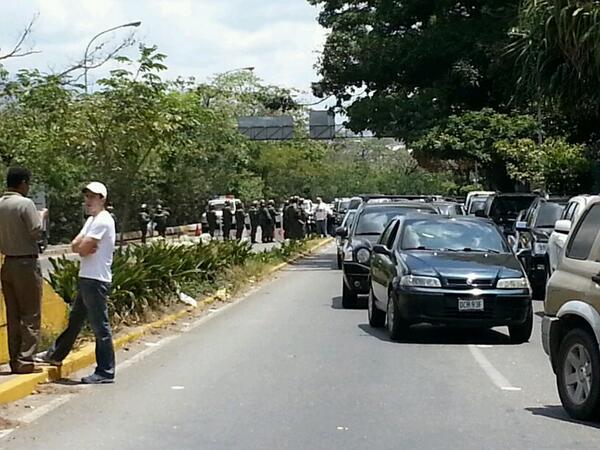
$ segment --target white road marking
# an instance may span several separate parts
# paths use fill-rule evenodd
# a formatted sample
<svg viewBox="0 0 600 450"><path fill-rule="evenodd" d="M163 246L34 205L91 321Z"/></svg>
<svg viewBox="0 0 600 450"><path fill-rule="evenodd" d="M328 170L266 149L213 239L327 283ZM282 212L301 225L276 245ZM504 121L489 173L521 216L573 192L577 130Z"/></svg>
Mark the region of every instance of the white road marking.
<svg viewBox="0 0 600 450"><path fill-rule="evenodd" d="M183 390L186 388L183 386L172 386L171 389L174 390Z"/></svg>
<svg viewBox="0 0 600 450"><path fill-rule="evenodd" d="M521 388L513 386L492 364L485 356L481 350L474 345L469 345L469 350L476 361L493 383L500 389L506 391L520 391Z"/></svg>
<svg viewBox="0 0 600 450"><path fill-rule="evenodd" d="M31 423L62 405L70 400L76 394L65 394L53 400L48 403L38 407L31 412L21 418L20 421L26 423Z"/></svg>

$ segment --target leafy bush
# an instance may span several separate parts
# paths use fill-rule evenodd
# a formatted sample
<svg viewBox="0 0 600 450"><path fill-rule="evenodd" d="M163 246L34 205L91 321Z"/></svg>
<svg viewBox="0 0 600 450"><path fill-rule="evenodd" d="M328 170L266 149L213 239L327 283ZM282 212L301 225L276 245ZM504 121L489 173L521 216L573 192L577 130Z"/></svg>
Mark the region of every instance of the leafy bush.
<svg viewBox="0 0 600 450"><path fill-rule="evenodd" d="M132 245L116 252L113 263L113 286L109 305L112 316L119 320L138 319L150 308L155 309L161 305L169 305L183 284L193 281L210 283L221 272L232 266L245 264L251 254L251 245L232 241L225 242L197 243L188 242L177 244L160 241L147 245ZM56 292L68 302L73 301L76 296L79 262L62 257L57 259L50 258L53 271L48 280Z"/></svg>

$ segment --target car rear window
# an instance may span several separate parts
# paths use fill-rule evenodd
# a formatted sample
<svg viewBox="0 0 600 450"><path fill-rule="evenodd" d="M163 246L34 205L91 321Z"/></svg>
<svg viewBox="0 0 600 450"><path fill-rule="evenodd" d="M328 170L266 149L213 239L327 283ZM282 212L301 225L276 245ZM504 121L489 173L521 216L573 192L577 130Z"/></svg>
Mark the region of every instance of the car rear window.
<svg viewBox="0 0 600 450"><path fill-rule="evenodd" d="M436 211L429 208L409 207L396 207L394 208L377 208L366 210L359 216L354 235L378 235L382 233L384 229L393 218L397 216L405 215L409 213L413 213L436 214Z"/></svg>
<svg viewBox="0 0 600 450"><path fill-rule="evenodd" d="M537 228L554 228L555 222L560 219L564 206L556 203L546 203L541 206L534 225Z"/></svg>
<svg viewBox="0 0 600 450"><path fill-rule="evenodd" d="M535 199L535 197L524 196L522 197L518 196L510 197L497 197L493 199L490 211L490 217L495 219L500 218L516 218L520 211L529 208Z"/></svg>
<svg viewBox="0 0 600 450"><path fill-rule="evenodd" d="M592 247L598 232L600 229L600 205L594 205L581 221L575 233L568 246L567 253L568 258L583 260L588 258Z"/></svg>

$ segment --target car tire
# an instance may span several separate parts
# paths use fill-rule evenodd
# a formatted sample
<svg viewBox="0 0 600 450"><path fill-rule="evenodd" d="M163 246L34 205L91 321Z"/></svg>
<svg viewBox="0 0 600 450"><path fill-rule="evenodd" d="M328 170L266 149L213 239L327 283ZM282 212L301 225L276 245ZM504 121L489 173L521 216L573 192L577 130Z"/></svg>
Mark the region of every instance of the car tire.
<svg viewBox="0 0 600 450"><path fill-rule="evenodd" d="M592 420L600 417L600 351L594 337L587 331L581 328L575 328L567 333L560 345L557 357L557 372L556 379L560 398L564 408L572 418L579 420ZM579 372L585 368L585 372Z"/></svg>
<svg viewBox="0 0 600 450"><path fill-rule="evenodd" d="M511 343L516 344L521 344L529 341L532 333L533 327L533 309L531 305L530 305L528 310L526 319L524 323L516 325L509 326L509 334Z"/></svg>
<svg viewBox="0 0 600 450"><path fill-rule="evenodd" d="M368 313L369 323L371 327L376 328L381 328L385 326L386 318L386 313L376 307L374 294L372 288L369 293L368 302Z"/></svg>
<svg viewBox="0 0 600 450"><path fill-rule="evenodd" d="M388 302L386 316L386 327L390 335L390 338L394 341L400 341L408 335L409 323L401 317L397 302L393 294L388 294Z"/></svg>
<svg viewBox="0 0 600 450"><path fill-rule="evenodd" d="M358 302L358 298L357 294L350 289L342 279L342 305L344 309L353 309L357 307Z"/></svg>

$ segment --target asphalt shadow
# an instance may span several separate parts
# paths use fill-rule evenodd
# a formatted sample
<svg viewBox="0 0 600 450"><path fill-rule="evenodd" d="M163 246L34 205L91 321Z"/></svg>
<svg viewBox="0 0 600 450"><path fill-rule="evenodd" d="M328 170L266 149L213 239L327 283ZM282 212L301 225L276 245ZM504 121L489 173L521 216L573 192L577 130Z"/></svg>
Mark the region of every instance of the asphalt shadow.
<svg viewBox="0 0 600 450"><path fill-rule="evenodd" d="M342 297L340 296L332 297L331 306L332 309L341 310L347 310L351 311L360 310L366 310L367 308L368 296L358 296L357 304L355 308L344 308L342 304Z"/></svg>
<svg viewBox="0 0 600 450"><path fill-rule="evenodd" d="M316 255L311 255L290 263L287 270L296 271L328 271L337 269L335 259L329 254L318 254Z"/></svg>
<svg viewBox="0 0 600 450"><path fill-rule="evenodd" d="M600 423L580 421L575 419L571 418L562 406L558 405L547 405L539 407L529 407L525 408L525 410L536 416L541 416L560 421L582 425L593 428L600 429Z"/></svg>
<svg viewBox="0 0 600 450"><path fill-rule="evenodd" d="M389 336L388 331L384 328L374 328L367 324L359 324L358 327L367 334L380 340L387 342L391 342L402 345L418 344L433 345L516 345L511 342L509 336L493 329L469 328L459 328L437 325L422 324L411 326L407 337L400 341L392 341Z"/></svg>

